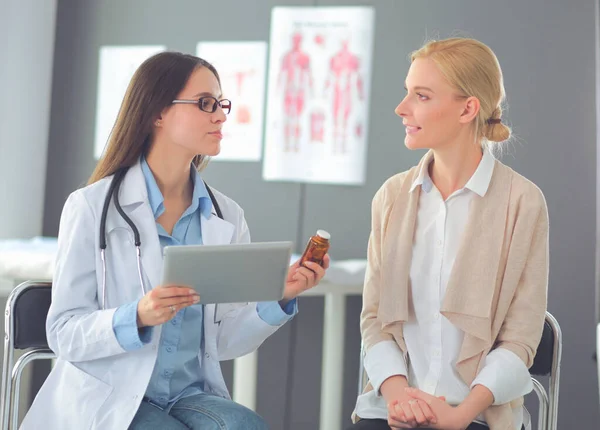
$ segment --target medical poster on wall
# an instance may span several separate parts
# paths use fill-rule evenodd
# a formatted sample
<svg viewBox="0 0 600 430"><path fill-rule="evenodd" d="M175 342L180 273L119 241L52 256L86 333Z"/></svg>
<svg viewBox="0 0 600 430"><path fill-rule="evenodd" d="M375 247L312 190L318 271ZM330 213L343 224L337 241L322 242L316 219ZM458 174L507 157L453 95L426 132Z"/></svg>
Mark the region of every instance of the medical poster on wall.
<svg viewBox="0 0 600 430"><path fill-rule="evenodd" d="M265 180L357 185L364 183L366 158L374 19L374 9L370 7L327 7L293 8L276 7L272 10L268 79L268 87L263 176Z"/></svg>
<svg viewBox="0 0 600 430"><path fill-rule="evenodd" d="M115 121L128 85L136 69L149 57L166 49L164 46L104 46L100 48L99 59L96 114L94 153L96 159L100 158L108 141L109 136Z"/></svg>
<svg viewBox="0 0 600 430"><path fill-rule="evenodd" d="M262 41L249 41L245 42L201 42L197 44L197 56L206 60L214 66L220 75L223 97L232 101L232 109L223 128L223 137L220 154L211 160L216 161L260 161L262 153L262 138L264 118L264 109L267 50L267 43Z"/></svg>

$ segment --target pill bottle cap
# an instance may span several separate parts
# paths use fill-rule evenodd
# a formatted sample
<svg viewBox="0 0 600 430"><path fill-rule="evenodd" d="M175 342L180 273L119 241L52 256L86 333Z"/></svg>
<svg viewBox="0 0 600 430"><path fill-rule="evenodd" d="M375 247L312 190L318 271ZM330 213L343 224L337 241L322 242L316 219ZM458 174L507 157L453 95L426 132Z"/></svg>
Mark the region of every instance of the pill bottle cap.
<svg viewBox="0 0 600 430"><path fill-rule="evenodd" d="M318 236L324 239L328 240L330 239L330 235L327 231L323 230L317 230L317 236Z"/></svg>

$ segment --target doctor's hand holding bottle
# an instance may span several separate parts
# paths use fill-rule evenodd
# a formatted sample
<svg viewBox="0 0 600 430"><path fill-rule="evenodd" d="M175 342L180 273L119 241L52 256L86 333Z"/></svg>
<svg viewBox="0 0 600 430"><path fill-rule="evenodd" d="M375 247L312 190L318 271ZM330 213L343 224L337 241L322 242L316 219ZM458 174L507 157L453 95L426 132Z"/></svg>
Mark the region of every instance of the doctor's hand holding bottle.
<svg viewBox="0 0 600 430"><path fill-rule="evenodd" d="M301 258L290 267L287 279L283 298L280 302L282 308L290 301L303 292L316 286L324 276L330 264L330 258L327 252L329 249L330 234L324 230L318 230L316 235L311 237Z"/></svg>
<svg viewBox="0 0 600 430"><path fill-rule="evenodd" d="M284 291L283 299L279 302L282 307L299 295L303 292L316 286L324 276L330 264L330 259L328 254L326 254L321 265L317 263L309 261L304 262L302 266L300 264L301 260L299 260L292 265L289 270Z"/></svg>

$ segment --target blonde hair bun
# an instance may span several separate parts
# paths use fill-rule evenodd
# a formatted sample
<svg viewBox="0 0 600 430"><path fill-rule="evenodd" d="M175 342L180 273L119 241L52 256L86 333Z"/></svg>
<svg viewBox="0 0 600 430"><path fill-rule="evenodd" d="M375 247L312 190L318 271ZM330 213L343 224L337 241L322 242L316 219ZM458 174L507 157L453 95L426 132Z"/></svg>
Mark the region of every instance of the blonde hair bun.
<svg viewBox="0 0 600 430"><path fill-rule="evenodd" d="M502 123L491 123L486 126L483 137L490 142L502 142L510 139L511 135L511 129L506 125Z"/></svg>

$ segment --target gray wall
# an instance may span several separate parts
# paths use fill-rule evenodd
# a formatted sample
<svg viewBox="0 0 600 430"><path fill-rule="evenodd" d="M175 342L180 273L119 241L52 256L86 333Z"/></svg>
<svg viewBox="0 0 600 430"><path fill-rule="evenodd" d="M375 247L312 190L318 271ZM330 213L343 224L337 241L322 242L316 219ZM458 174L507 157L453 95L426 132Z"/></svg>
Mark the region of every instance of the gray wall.
<svg viewBox="0 0 600 430"><path fill-rule="evenodd" d="M262 182L260 163L213 163L205 173L207 181L238 201L244 208L255 240L292 239L302 242L318 228L330 230L334 239L331 255L335 258L364 258L369 229L369 207L372 196L386 178L415 164L422 154L407 151L403 146L403 127L392 111L403 96L403 81L408 68L407 54L432 36L471 35L489 44L495 51L503 68L510 109L505 116L513 124L516 138L502 160L538 184L547 197L551 227L551 262L549 308L563 326L564 348L559 428L570 428L574 419L580 428L594 428L600 420L597 378L591 357L594 347L594 283L596 159L595 52L595 0L507 0L500 2L457 0L452 2L376 0L316 0L317 5L373 5L377 9L366 185L357 187ZM166 44L169 48L193 53L199 40L269 40L270 7L277 5L314 5L314 0L296 1L178 1L166 7L163 1L153 0L89 2L59 0L44 225L44 234L56 234L60 211L67 194L84 183L94 167L93 146L99 46L110 44ZM317 428L319 412L319 385L323 303L320 298L302 299L300 316L268 340L260 352L258 410L276 430ZM344 417L347 423L354 402L359 348L358 319L361 298L348 299L344 402ZM224 364L230 381L231 364Z"/></svg>
<svg viewBox="0 0 600 430"><path fill-rule="evenodd" d="M0 90L0 168L3 179L0 183L0 201L4 202L0 216L0 238L21 238L34 236L42 234L48 134L50 118L50 104L52 81L52 66L54 54L54 39L56 23L57 0L49 0L41 3L35 0L2 2L0 17Z"/></svg>

